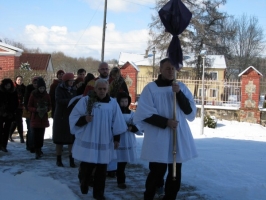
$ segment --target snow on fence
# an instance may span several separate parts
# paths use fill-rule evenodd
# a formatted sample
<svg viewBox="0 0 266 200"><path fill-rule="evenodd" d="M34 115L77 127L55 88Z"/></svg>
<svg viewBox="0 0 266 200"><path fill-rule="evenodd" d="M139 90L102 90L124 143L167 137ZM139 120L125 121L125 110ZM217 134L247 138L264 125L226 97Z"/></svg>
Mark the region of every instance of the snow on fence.
<svg viewBox="0 0 266 200"><path fill-rule="evenodd" d="M204 80L204 88L205 98L204 103L205 105L226 106L231 106L238 107L240 106L241 98L241 82L237 80ZM196 104L200 104L201 106L202 96L202 80L197 80L190 78L180 78L180 77L176 80L182 82L187 85L194 97ZM137 95L139 96L141 93L143 89L149 82L153 81L157 78L156 77L146 76L138 76L137 79Z"/></svg>

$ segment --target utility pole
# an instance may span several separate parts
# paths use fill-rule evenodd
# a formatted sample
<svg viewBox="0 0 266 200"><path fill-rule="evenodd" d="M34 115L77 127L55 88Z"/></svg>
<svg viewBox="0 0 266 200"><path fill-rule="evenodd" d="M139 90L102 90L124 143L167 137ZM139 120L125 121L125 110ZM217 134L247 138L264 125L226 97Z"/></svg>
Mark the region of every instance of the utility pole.
<svg viewBox="0 0 266 200"><path fill-rule="evenodd" d="M104 57L105 43L105 38L106 24L107 7L107 0L105 0L104 14L103 25L102 41L102 47L101 58L101 62L104 62Z"/></svg>

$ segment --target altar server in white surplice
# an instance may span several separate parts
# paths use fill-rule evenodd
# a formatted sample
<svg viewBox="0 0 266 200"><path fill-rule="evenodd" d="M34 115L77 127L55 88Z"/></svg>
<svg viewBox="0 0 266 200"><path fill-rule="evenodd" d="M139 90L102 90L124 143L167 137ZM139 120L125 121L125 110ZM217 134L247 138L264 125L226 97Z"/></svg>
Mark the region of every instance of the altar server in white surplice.
<svg viewBox="0 0 266 200"><path fill-rule="evenodd" d="M144 199L147 200L153 199L156 191L156 187L161 183L168 167L168 172L165 185L165 193L164 200L170 200L175 199L180 188L181 178L181 171L182 163L197 156L197 153L193 137L188 124L186 120L193 121L196 115L196 106L192 94L183 82L174 82L174 74L176 71L169 58L166 58L160 61L160 74L157 80L146 85L141 94L133 120L135 123L141 126L141 130L144 130L144 137L141 155L141 159L149 161L149 166L150 172L147 177L145 186ZM172 173L173 165L173 130L177 129L176 152L176 179L174 182ZM176 116L177 120L173 120L173 94L176 94Z"/></svg>
<svg viewBox="0 0 266 200"><path fill-rule="evenodd" d="M126 179L125 169L128 162L129 163L133 163L135 162L137 158L136 145L136 139L135 134L140 134L140 132L138 128L133 122L133 120L134 112L129 109L129 105L131 104L131 97L125 92L119 92L117 96L117 102L118 102L124 117L125 121L127 124L128 128L127 132L121 134L120 139L120 144L116 151L117 151L117 169L116 173L117 179L117 183L119 188L124 189L127 187L125 183Z"/></svg>
<svg viewBox="0 0 266 200"><path fill-rule="evenodd" d="M89 180L93 170L96 169L94 175L93 197L97 199L105 199L104 194L106 174L107 165L111 160L116 159L116 155L115 148L119 147L120 134L121 134L127 131L127 124L126 124L120 108L116 100L112 98L107 94L108 90L108 81L99 78L95 83L94 91L92 91L86 96L80 99L72 111L69 118L71 133L75 135L75 140L72 151L72 154L74 158L81 161L79 172L80 188L83 195L88 193Z"/></svg>

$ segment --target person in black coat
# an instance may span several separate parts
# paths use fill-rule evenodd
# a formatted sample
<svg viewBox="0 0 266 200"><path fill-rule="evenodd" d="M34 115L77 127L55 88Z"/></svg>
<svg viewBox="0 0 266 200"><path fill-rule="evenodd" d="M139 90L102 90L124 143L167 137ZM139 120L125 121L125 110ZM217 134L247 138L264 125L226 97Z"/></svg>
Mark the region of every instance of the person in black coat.
<svg viewBox="0 0 266 200"><path fill-rule="evenodd" d="M69 116L73 107L75 107L73 105L77 102L72 102L75 103L71 106L67 106L72 98L76 96L76 87L73 86L74 80L74 74L70 73L65 73L62 78L62 82L60 83L56 89L55 94L55 102L56 102L53 125L53 141L56 145L56 152L57 158L56 165L60 167L64 167L63 163L62 162L62 151L63 145L68 145L70 167L75 167L74 159L72 157L72 146L74 142L74 136L70 133L69 122Z"/></svg>
<svg viewBox="0 0 266 200"><path fill-rule="evenodd" d="M31 131L30 120L30 116L29 116L27 117L26 118L27 129L26 140L26 149L33 153L35 152L34 141L34 137L32 132ZM34 91L37 87L37 81L39 77L37 76L32 78L32 83L26 86L26 88L24 98L24 103L25 109L28 113L28 107L27 107L30 96L33 90Z"/></svg>
<svg viewBox="0 0 266 200"><path fill-rule="evenodd" d="M17 91L19 104L18 108L16 112L16 115L15 120L16 121L12 122L10 131L9 136L9 140L12 142L14 142L13 138L12 140L12 135L14 132L16 128L17 128L20 138L20 142L23 143L24 143L23 130L23 121L22 117L24 104L24 98L26 86L23 83L23 77L19 75L19 76L16 77L15 82L15 90Z"/></svg>
<svg viewBox="0 0 266 200"><path fill-rule="evenodd" d="M10 78L6 78L2 80L0 88L0 139L0 149L5 152L8 152L7 147L9 133L11 125L15 118L16 113L18 106L18 96L16 90L14 89L14 85L13 82Z"/></svg>
<svg viewBox="0 0 266 200"><path fill-rule="evenodd" d="M96 78L95 77L93 74L89 73L88 72L84 80L84 81L80 87L78 88L77 89L77 95L82 95L84 92L88 82Z"/></svg>

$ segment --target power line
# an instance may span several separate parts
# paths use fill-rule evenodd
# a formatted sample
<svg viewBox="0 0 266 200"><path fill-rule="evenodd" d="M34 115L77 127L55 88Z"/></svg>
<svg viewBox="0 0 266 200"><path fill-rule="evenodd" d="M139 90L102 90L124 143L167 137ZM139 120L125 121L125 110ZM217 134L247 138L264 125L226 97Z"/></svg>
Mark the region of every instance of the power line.
<svg viewBox="0 0 266 200"><path fill-rule="evenodd" d="M89 25L93 19L96 13L97 12L98 12L100 6L102 2L103 1L98 1L100 2L92 17L88 24L86 28L83 32L82 34L76 43L77 45L78 43L84 34L87 30ZM74 48L75 48L75 47L74 46Z"/></svg>

